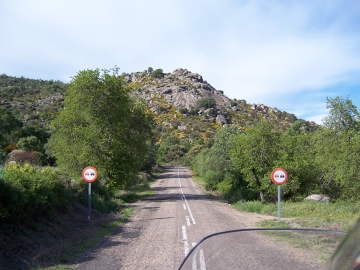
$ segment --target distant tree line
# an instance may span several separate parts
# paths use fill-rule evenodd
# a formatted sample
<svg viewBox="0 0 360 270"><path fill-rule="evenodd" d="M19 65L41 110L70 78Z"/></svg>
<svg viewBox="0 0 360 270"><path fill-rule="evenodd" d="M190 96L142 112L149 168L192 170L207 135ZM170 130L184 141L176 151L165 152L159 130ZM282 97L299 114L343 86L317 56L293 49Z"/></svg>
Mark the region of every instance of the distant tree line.
<svg viewBox="0 0 360 270"><path fill-rule="evenodd" d="M295 200L313 193L320 193L328 195L334 199L351 200L360 200L360 114L349 98L327 98L327 106L330 110L330 114L324 120L324 125L314 132L307 132L304 128L304 120L298 120L286 131L280 130L271 122L263 120L253 127L241 130L234 126L224 128L215 133L213 144L209 147L194 145L186 155L187 160L196 173L205 180L207 189L217 190L225 195L229 200L249 200L276 201L277 187L270 181L270 173L274 168L279 167L286 169L289 174L289 180L282 188L283 195L286 200Z"/></svg>

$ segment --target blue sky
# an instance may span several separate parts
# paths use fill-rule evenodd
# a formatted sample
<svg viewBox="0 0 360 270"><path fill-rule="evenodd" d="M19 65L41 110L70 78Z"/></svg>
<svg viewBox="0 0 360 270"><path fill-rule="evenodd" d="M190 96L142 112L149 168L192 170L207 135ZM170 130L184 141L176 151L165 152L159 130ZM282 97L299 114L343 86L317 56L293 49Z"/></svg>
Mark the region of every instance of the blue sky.
<svg viewBox="0 0 360 270"><path fill-rule="evenodd" d="M130 1L114 0L13 0L0 2L0 74L37 79L50 79L68 82L80 70L87 69L120 67L121 72L143 71L149 67L161 68L167 73L179 68L185 68L200 75L218 90L222 90L230 98L244 99L249 103L260 103L292 113L298 117L319 123L328 114L325 97L348 96L360 110L360 1L355 0L323 1L283 1L199 0L195 1L185 0L134 0Z"/></svg>

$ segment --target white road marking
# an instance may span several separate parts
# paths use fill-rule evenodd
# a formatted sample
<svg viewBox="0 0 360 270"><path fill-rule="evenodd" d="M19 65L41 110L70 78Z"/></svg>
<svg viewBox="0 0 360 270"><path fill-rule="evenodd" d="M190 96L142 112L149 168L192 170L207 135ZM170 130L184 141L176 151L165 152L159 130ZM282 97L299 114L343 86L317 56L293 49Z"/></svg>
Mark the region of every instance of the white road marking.
<svg viewBox="0 0 360 270"><path fill-rule="evenodd" d="M187 205L183 204L184 210L186 210L186 206Z"/></svg>
<svg viewBox="0 0 360 270"><path fill-rule="evenodd" d="M193 224L196 224L195 220L192 214L191 210L184 194L181 186L181 182L179 176L179 168L178 171L178 184L180 188L181 195L183 196L183 199L185 202L190 215L191 220Z"/></svg>
<svg viewBox="0 0 360 270"><path fill-rule="evenodd" d="M204 255L203 249L201 249L200 252L200 269L202 270L206 270Z"/></svg>
<svg viewBox="0 0 360 270"><path fill-rule="evenodd" d="M193 256L192 266L192 270L197 270L197 261L196 263L197 259L198 248L197 250L196 248L195 253Z"/></svg>
<svg viewBox="0 0 360 270"><path fill-rule="evenodd" d="M196 243L192 243L192 247L195 247L196 245Z"/></svg>
<svg viewBox="0 0 360 270"><path fill-rule="evenodd" d="M206 270L206 267L205 262L203 249L200 249L199 259L200 263L200 269L202 270ZM199 249L197 249L196 248L195 253L193 256L192 266L192 270L198 270L197 266L197 262L198 254Z"/></svg>
<svg viewBox="0 0 360 270"><path fill-rule="evenodd" d="M195 225L196 223L191 211L191 210L185 197L185 202L187 206L191 219L193 224Z"/></svg>
<svg viewBox="0 0 360 270"><path fill-rule="evenodd" d="M190 221L188 216L186 216L187 225L190 226L191 226Z"/></svg>
<svg viewBox="0 0 360 270"><path fill-rule="evenodd" d="M187 239L186 228L184 224L182 227L183 242L184 244L184 248L185 258L189 252L189 247Z"/></svg>

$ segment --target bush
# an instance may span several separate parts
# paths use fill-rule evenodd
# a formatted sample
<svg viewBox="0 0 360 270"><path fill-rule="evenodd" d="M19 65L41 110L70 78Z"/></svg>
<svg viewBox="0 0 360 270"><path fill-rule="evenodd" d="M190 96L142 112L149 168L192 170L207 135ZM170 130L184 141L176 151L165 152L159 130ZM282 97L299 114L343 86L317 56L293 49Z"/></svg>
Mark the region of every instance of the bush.
<svg viewBox="0 0 360 270"><path fill-rule="evenodd" d="M151 76L154 78L163 78L164 76L163 70L161 69L157 69L151 73Z"/></svg>
<svg viewBox="0 0 360 270"><path fill-rule="evenodd" d="M207 172L206 170L204 177L203 176L205 183L206 181L206 186L205 186L207 190L213 190L215 189L217 184L222 181L223 176L222 172L210 170L208 170Z"/></svg>
<svg viewBox="0 0 360 270"><path fill-rule="evenodd" d="M35 168L28 164L21 166L18 164L7 165L3 178L0 181L0 219L17 221L21 222L30 219L35 219L45 215L49 215L58 207L64 203L64 197L65 188L59 179L57 173L49 168L46 168L39 171L35 170Z"/></svg>
<svg viewBox="0 0 360 270"><path fill-rule="evenodd" d="M39 165L41 164L44 157L45 156L41 153L33 151L13 150L9 155L12 160L16 162L33 164L34 165Z"/></svg>
<svg viewBox="0 0 360 270"><path fill-rule="evenodd" d="M214 98L205 98L207 97L200 99L198 102L198 107L200 108L209 109L207 108L212 108L216 106L216 102Z"/></svg>
<svg viewBox="0 0 360 270"><path fill-rule="evenodd" d="M38 138L34 136L27 136L29 137L21 138L20 138L17 144L18 148L28 151L33 150L39 150L40 148L40 142Z"/></svg>
<svg viewBox="0 0 360 270"><path fill-rule="evenodd" d="M181 108L180 107L179 112L183 114L187 114L189 112L187 108L183 107L185 108Z"/></svg>
<svg viewBox="0 0 360 270"><path fill-rule="evenodd" d="M7 155L4 149L0 148L0 164L3 164L5 162Z"/></svg>

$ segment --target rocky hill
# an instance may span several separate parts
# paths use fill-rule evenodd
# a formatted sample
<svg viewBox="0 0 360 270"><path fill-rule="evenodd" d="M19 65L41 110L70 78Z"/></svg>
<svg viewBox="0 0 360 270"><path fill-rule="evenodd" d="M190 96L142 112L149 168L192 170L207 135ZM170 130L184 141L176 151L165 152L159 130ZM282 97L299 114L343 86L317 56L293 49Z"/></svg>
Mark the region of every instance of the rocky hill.
<svg viewBox="0 0 360 270"><path fill-rule="evenodd" d="M63 106L64 94L68 85L59 81L47 80L35 80L22 77L20 78L9 76L2 74L0 77L0 105L11 109L25 124L31 120L37 120L41 123L44 124L46 120L51 120Z"/></svg>
<svg viewBox="0 0 360 270"><path fill-rule="evenodd" d="M231 99L224 95L223 91L215 89L199 74L180 68L170 73L163 73L161 69L154 70L150 69L142 72L123 73L124 78L129 82L134 97L145 101L154 115L158 125L156 131L159 142L163 136L171 135L191 141L200 139L206 141L218 129L225 125L235 124L242 129L252 126L261 119L268 119L274 122L280 129L287 129L298 119L295 115L261 104L249 104L244 100ZM0 78L0 106L6 106L16 112L26 125L29 121L44 125L46 121L51 120L63 106L64 96L68 85L59 81L47 81L13 77L2 74ZM302 128L310 131L317 127L315 123L305 121Z"/></svg>
<svg viewBox="0 0 360 270"><path fill-rule="evenodd" d="M212 86L200 75L187 70L179 68L170 73L161 73L154 77L152 72L147 71L123 74L126 79L134 89L134 95L146 101L151 110L157 115L164 114L173 106L179 112L183 114L181 118L185 118L191 115L198 116L202 120L213 123L217 123L221 125L236 124L243 128L251 126L261 118L268 119L277 123L280 128L286 129L298 119L295 115L269 107L263 104L249 104L244 100L231 99L224 95L223 91L217 90ZM303 128L309 130L313 129L317 124L306 121Z"/></svg>

